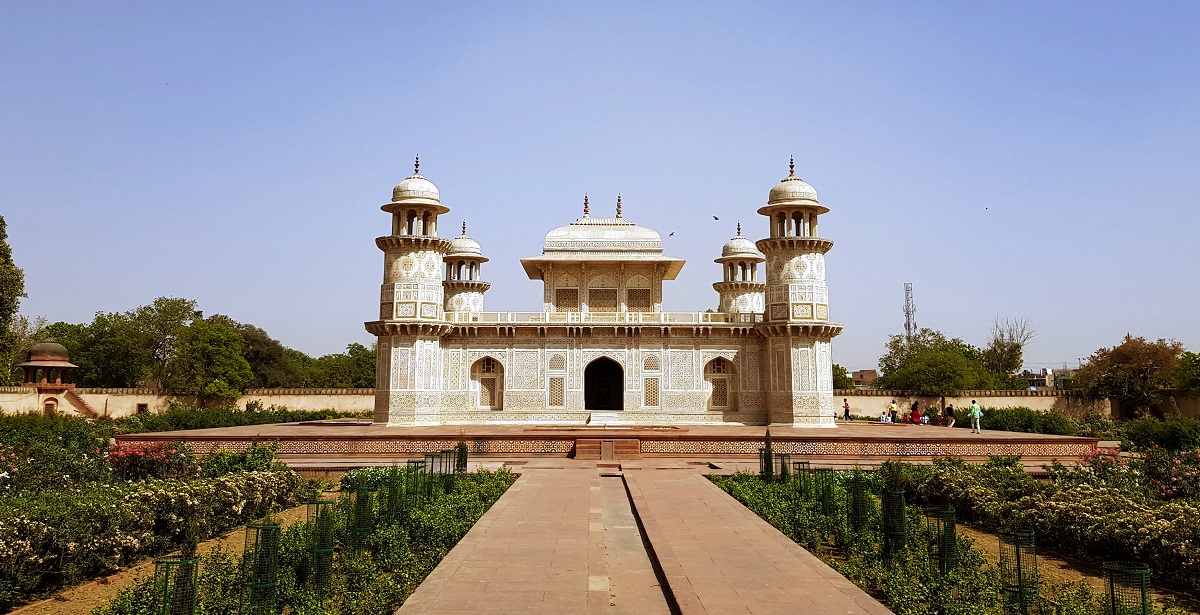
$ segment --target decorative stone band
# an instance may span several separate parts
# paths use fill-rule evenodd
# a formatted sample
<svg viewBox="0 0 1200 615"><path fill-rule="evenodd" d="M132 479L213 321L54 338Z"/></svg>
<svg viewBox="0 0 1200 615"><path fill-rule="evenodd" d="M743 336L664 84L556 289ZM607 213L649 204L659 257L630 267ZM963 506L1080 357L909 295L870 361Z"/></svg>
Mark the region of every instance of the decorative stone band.
<svg viewBox="0 0 1200 615"><path fill-rule="evenodd" d="M814 237L781 237L761 239L754 244L763 253L782 251L793 251L825 254L831 250L834 244L832 240Z"/></svg>
<svg viewBox="0 0 1200 615"><path fill-rule="evenodd" d="M1027 441L1001 442L937 440L925 441L900 441L843 439L830 441L806 440L772 441L773 452L809 456L916 457L983 457L997 455L1015 455L1026 457L1070 458L1093 453L1097 442L1085 439L1072 439L1068 441ZM657 454L755 454L762 446L762 440L723 441L722 440L641 440L642 453Z"/></svg>
<svg viewBox="0 0 1200 615"><path fill-rule="evenodd" d="M585 325L560 325L532 323L516 324L489 324L483 321L476 324L466 324L472 315L483 313L455 312L446 314L448 318L453 317L456 323L449 339L471 339L475 338L502 339L524 337L550 339L577 338L595 338L609 340L616 338L636 338L640 337L693 339L698 338L759 338L760 334L753 325L678 325L664 326L590 323Z"/></svg>
<svg viewBox="0 0 1200 615"><path fill-rule="evenodd" d="M373 335L380 336L410 335L442 337L451 332L454 326L442 321L415 321L396 322L374 321L364 323L366 330Z"/></svg>
<svg viewBox="0 0 1200 615"><path fill-rule="evenodd" d="M766 322L755 325L759 333L766 337L808 337L824 339L835 337L843 331L843 325L839 323L822 323Z"/></svg>
<svg viewBox="0 0 1200 615"><path fill-rule="evenodd" d="M434 251L444 254L449 251L452 240L446 238L430 235L393 235L375 238L376 244L381 250L424 251Z"/></svg>
<svg viewBox="0 0 1200 615"><path fill-rule="evenodd" d="M996 455L1016 455L1028 458L1065 459L1095 453L1097 440L1084 438L1063 438L1051 439L1025 438L1006 441L962 440L955 438L900 441L895 439L807 438L778 438L771 446L775 452L803 456L860 457L939 457L950 456L979 458ZM325 431L310 437L266 438L257 439L210 437L183 438L197 454L208 454L217 450L246 451L256 443L277 441L280 455L311 455L384 454L413 455L440 451L455 446L458 437L434 438L410 438L340 437ZM694 438L667 437L659 439L648 439L645 434L639 434L641 454L656 456L714 455L749 456L757 454L762 445L761 438L728 437ZM618 434L579 433L578 438L558 435L543 437L468 437L471 454L570 456L578 439L622 437ZM179 435L160 437L150 434L132 434L116 437L121 443L147 445L167 439L180 440Z"/></svg>
<svg viewBox="0 0 1200 615"><path fill-rule="evenodd" d="M490 282L475 280L447 280L442 282L444 288L449 291L486 292L491 286Z"/></svg>

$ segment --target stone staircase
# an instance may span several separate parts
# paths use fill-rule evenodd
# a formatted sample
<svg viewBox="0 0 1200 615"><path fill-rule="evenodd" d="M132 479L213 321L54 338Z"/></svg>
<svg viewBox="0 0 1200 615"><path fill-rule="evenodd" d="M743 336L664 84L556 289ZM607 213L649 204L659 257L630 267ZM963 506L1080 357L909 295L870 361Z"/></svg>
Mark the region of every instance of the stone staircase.
<svg viewBox="0 0 1200 615"><path fill-rule="evenodd" d="M97 418L101 416L101 413L97 411L85 400L73 390L69 389L62 394L75 409L88 418Z"/></svg>

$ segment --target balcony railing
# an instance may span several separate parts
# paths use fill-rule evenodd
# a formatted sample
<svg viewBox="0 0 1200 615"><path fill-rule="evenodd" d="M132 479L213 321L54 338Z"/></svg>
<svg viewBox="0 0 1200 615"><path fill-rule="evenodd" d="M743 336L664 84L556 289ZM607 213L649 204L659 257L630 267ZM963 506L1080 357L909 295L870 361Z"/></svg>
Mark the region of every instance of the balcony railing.
<svg viewBox="0 0 1200 615"><path fill-rule="evenodd" d="M623 324L632 325L639 324L752 324L762 321L762 314L730 314L707 312L510 312L452 312L446 314L446 318L453 323L471 324Z"/></svg>

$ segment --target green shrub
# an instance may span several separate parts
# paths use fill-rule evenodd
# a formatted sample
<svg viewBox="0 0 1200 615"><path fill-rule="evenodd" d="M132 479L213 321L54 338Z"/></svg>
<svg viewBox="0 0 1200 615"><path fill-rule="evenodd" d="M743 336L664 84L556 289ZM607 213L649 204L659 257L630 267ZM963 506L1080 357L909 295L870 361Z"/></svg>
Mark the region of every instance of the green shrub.
<svg viewBox="0 0 1200 615"><path fill-rule="evenodd" d="M1081 423L1060 413L1052 411L1039 411L1024 407L1009 407L1005 408L983 408L984 416L980 423L983 429L989 430L1058 435L1079 435L1082 430ZM972 425L964 410L956 423L956 427L968 428Z"/></svg>
<svg viewBox="0 0 1200 615"><path fill-rule="evenodd" d="M273 405L263 409L261 404L251 401L244 410L234 406L217 408L196 408L173 402L166 411L158 413L148 413L121 418L114 421L113 426L117 433L126 434L213 428L344 418L352 415L330 409L315 411L299 411Z"/></svg>
<svg viewBox="0 0 1200 615"><path fill-rule="evenodd" d="M220 449L205 457L201 461L201 476L208 478L214 478L239 472L266 471L284 469L284 465L275 463L275 456L278 450L278 443L253 444L251 448L244 452L237 452Z"/></svg>

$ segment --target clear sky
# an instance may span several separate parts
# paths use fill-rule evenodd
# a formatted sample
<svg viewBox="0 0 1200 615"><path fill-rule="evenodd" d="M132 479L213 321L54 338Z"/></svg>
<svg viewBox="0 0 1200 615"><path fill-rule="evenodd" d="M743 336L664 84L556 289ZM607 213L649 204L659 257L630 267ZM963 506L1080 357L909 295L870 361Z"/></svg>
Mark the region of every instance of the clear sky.
<svg viewBox="0 0 1200 615"><path fill-rule="evenodd" d="M97 311L124 311L165 295L197 299L204 310L261 326L282 342L314 355L341 351L349 341L372 342L361 323L376 317L383 258L372 240L390 229L380 209L417 154L452 211L442 219L443 236L463 220L491 260L483 269L489 310L539 310L541 286L525 278L518 259L539 254L546 231L577 218L586 191L595 216L611 209L620 191L626 218L662 232L667 254L688 260L678 280L664 287L668 311L697 311L716 306L717 255L739 219L751 239L767 236L766 220L754 213L786 171L789 154L831 211L821 219L820 233L836 242L827 262L832 317L846 326L834 343L836 361L852 369L873 368L889 334L903 330L903 283L914 283L918 323L981 345L995 317L1027 317L1039 333L1025 352L1029 367L1057 367L1119 342L1124 333L1171 338L1200 351L1200 189L1200 2L1029 2L748 3L736 2L227 3L0 2L0 212L7 220L15 260L27 273L23 314L84 323Z"/></svg>

